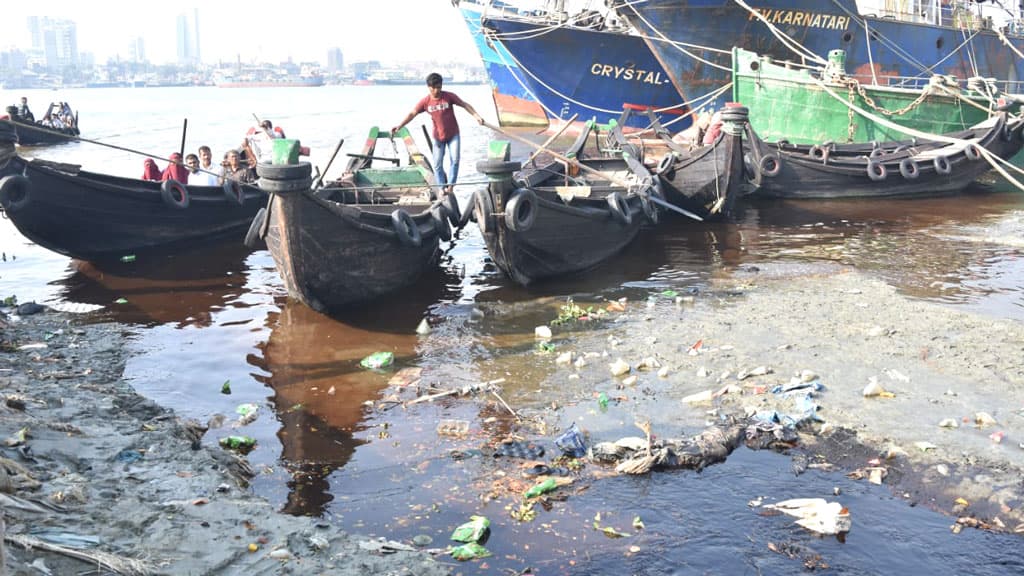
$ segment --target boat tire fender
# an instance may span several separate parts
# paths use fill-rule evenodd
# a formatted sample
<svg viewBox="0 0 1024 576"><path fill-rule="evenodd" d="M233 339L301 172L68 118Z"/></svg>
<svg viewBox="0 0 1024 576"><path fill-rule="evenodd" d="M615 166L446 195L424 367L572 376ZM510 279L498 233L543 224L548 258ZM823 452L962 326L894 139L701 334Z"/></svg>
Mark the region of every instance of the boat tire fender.
<svg viewBox="0 0 1024 576"><path fill-rule="evenodd" d="M521 188L514 191L511 196L505 204L504 215L505 223L506 227L515 232L524 232L529 230L533 225L536 218L537 200L536 195L532 190L525 188Z"/></svg>
<svg viewBox="0 0 1024 576"><path fill-rule="evenodd" d="M966 158L970 160L974 161L978 160L982 158L982 154L980 149L977 144L973 143L969 143L964 149L964 153Z"/></svg>
<svg viewBox="0 0 1024 576"><path fill-rule="evenodd" d="M821 146L817 145L813 145L809 150L809 155L812 159L817 160L821 160L825 155L825 149Z"/></svg>
<svg viewBox="0 0 1024 576"><path fill-rule="evenodd" d="M937 174L941 175L949 175L952 171L952 167L948 157L942 155L938 155L933 160L933 165Z"/></svg>
<svg viewBox="0 0 1024 576"><path fill-rule="evenodd" d="M876 147L878 148L873 148L869 155L869 159L875 159L881 156L886 153L884 149L880 147Z"/></svg>
<svg viewBox="0 0 1024 576"><path fill-rule="evenodd" d="M781 163L779 157L772 153L768 153L761 157L759 164L759 168L762 175L768 177L775 177L781 172Z"/></svg>
<svg viewBox="0 0 1024 576"><path fill-rule="evenodd" d="M632 214L628 205L624 197L619 192L613 192L607 196L607 202L612 218L622 225L627 226L632 225Z"/></svg>
<svg viewBox="0 0 1024 576"><path fill-rule="evenodd" d="M651 224L657 224L659 220L658 208L650 197L651 196L645 194L640 197L641 201L641 205L644 215Z"/></svg>
<svg viewBox="0 0 1024 576"><path fill-rule="evenodd" d="M899 162L899 169L902 177L908 180L916 179L920 174L920 170L916 161L911 158L905 158Z"/></svg>
<svg viewBox="0 0 1024 576"><path fill-rule="evenodd" d="M273 164L263 163L257 164L257 173L260 178L271 180L304 180L312 177L312 165L308 162L301 162L297 164Z"/></svg>
<svg viewBox="0 0 1024 576"><path fill-rule="evenodd" d="M225 179L223 186L224 193L229 203L235 203L239 205L243 205L245 200L245 196L240 182L232 179Z"/></svg>
<svg viewBox="0 0 1024 576"><path fill-rule="evenodd" d="M671 153L662 158L657 168L657 174L661 177L671 181L675 175L675 170L674 166L675 160L675 156Z"/></svg>
<svg viewBox="0 0 1024 576"><path fill-rule="evenodd" d="M452 235L449 220L450 216L446 207L442 205L431 207L430 211L433 221L435 230L442 241L450 241Z"/></svg>
<svg viewBox="0 0 1024 576"><path fill-rule="evenodd" d="M0 203L5 211L13 213L25 208L31 202L31 182L28 177L21 174L16 174L3 177L0 181Z"/></svg>
<svg viewBox="0 0 1024 576"><path fill-rule="evenodd" d="M412 217L406 210L398 208L391 213L391 219L394 230L401 244L407 246L418 247L421 245L422 239L419 229Z"/></svg>
<svg viewBox="0 0 1024 576"><path fill-rule="evenodd" d="M244 240L244 244L251 249L256 249L261 246L262 240L260 237L260 233L267 215L267 211L265 207L261 207L254 217L247 232Z"/></svg>
<svg viewBox="0 0 1024 576"><path fill-rule="evenodd" d="M460 215L460 218L457 224L457 229L460 230L466 226L473 216L475 205L476 195L474 194L469 197L467 205L463 209Z"/></svg>
<svg viewBox="0 0 1024 576"><path fill-rule="evenodd" d="M474 195L473 210L473 214L476 218L477 225L480 226L480 232L484 234L494 234L495 228L498 224L497 218L494 214L494 200L491 196L490 190L477 190Z"/></svg>
<svg viewBox="0 0 1024 576"><path fill-rule="evenodd" d="M1010 142L1013 138L1013 130L1009 124L1004 122L1003 126L1000 132L1000 136L1002 137L1003 141Z"/></svg>
<svg viewBox="0 0 1024 576"><path fill-rule="evenodd" d="M866 168L868 176L873 181L884 181L888 175L888 171L886 167L883 163L875 161L869 161Z"/></svg>
<svg viewBox="0 0 1024 576"><path fill-rule="evenodd" d="M455 196L453 192L445 195L440 204L446 209L446 213L452 227L456 227L460 225L461 219L461 213L457 198Z"/></svg>
<svg viewBox="0 0 1024 576"><path fill-rule="evenodd" d="M170 179L162 182L161 187L161 195L162 199L168 206L179 209L184 209L188 208L190 199L186 186L177 180Z"/></svg>

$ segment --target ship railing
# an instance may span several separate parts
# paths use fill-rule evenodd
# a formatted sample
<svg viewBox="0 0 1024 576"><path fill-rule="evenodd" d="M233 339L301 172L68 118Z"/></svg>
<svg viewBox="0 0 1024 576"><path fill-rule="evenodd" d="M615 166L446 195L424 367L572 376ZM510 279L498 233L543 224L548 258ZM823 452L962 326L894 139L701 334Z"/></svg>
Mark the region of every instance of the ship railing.
<svg viewBox="0 0 1024 576"><path fill-rule="evenodd" d="M862 16L880 19L884 19L923 24L929 24L967 30L993 30L995 24L992 17L984 15L980 5L964 2L956 2L946 6L936 6L934 2L919 11L906 9L910 2L892 3L886 2L887 6L875 7L870 11L862 12Z"/></svg>
<svg viewBox="0 0 1024 576"><path fill-rule="evenodd" d="M920 91L932 83L931 77L919 76L895 76L886 75L877 78L879 85ZM1000 92L1014 94L1018 94L1024 92L1024 81L1015 81L988 79L987 83L997 88ZM968 90L968 80L946 75L944 81L947 85L954 82L962 90ZM850 75L861 83L868 84L874 81L869 73L868 75Z"/></svg>

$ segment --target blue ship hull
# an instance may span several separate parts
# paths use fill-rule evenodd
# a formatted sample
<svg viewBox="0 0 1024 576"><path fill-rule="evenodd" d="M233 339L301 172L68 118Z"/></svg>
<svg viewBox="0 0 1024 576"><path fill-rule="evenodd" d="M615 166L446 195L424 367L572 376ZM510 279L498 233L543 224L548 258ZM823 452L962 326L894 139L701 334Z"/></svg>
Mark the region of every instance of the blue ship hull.
<svg viewBox="0 0 1024 576"><path fill-rule="evenodd" d="M548 121L543 109L530 92L522 78L522 74L511 57L500 42L493 42L484 36L481 24L481 7L466 3L467 7L461 8L462 15L473 38L492 87L492 94L500 126L546 126Z"/></svg>
<svg viewBox="0 0 1024 576"><path fill-rule="evenodd" d="M523 80L551 118L563 122L577 115L577 123L593 119L600 123L619 118L625 105L649 107L657 111L660 120L671 131L682 130L690 125L692 118L681 116L688 111L665 71L641 38L620 33L563 26L553 27L546 23L519 19L486 17L483 25L493 30L518 66ZM642 129L649 125L645 117L634 115L627 123L627 127Z"/></svg>
<svg viewBox="0 0 1024 576"><path fill-rule="evenodd" d="M853 0L748 0L748 4L782 32L824 59L830 50L840 48L847 52L846 71L861 82L894 85L919 86L934 74L951 74L962 80L975 75L1011 82L1005 91L1020 92L1024 66L992 31L954 28L954 24L966 23L962 15L955 18L950 11L930 18L943 25L900 21L895 19L860 16ZM762 21L732 0L648 0L617 9L621 17L647 38L647 43L669 75L674 86L683 97L690 99L707 93L730 82L731 54L733 45L781 60L801 61L797 55L780 41ZM1011 35L1011 42L1019 49L1024 48L1024 39ZM662 35L681 46L658 40ZM718 105L723 104L727 97L718 98Z"/></svg>

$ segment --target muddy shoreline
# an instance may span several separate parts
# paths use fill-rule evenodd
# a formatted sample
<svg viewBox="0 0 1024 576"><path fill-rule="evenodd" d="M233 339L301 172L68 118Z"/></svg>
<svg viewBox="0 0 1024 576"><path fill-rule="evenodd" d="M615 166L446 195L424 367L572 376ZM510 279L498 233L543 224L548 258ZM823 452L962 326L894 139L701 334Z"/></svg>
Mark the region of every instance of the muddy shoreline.
<svg viewBox="0 0 1024 576"><path fill-rule="evenodd" d="M554 328L554 353L517 352L515 362L547 365L547 377L536 385L545 404L508 397L523 414L552 422L551 431L578 420L592 442L614 440L624 423L584 417L596 391L604 392L635 421L649 421L655 436L694 436L724 416L743 417L758 412L794 413L793 399L770 391L812 371L823 387L815 396L820 421L801 425L798 445L787 451L796 472L810 467L855 474L869 467L885 469L881 482L910 505L924 505L948 515L952 526L960 518L975 519L977 526L1000 532L1024 531L1024 365L1024 325L907 298L882 281L841 266L744 267L715 279L705 291L693 294L656 294L646 302L629 302L590 325L568 323ZM244 459L220 448L195 444L197 427L139 395L122 379L125 360L122 328L113 324L84 324L80 317L48 311L3 321L0 361L0 435L9 441L0 452L10 474L10 492L26 509L6 508L6 535L36 538L141 561L151 573L242 574L315 573L358 574L447 574L454 569L448 557L407 550L381 552L382 543L353 535L318 519L283 515L246 487L251 473ZM6 564L10 574L37 574L39 561L55 573L80 573L89 563L38 549L29 551L8 541ZM862 392L873 378L889 395L865 397ZM628 373L613 377L608 366L620 358L631 366ZM709 392L715 397L706 402L683 402L684 397ZM580 362L558 361L568 351ZM640 368L651 357L658 366ZM586 475L601 468L588 463Z"/></svg>

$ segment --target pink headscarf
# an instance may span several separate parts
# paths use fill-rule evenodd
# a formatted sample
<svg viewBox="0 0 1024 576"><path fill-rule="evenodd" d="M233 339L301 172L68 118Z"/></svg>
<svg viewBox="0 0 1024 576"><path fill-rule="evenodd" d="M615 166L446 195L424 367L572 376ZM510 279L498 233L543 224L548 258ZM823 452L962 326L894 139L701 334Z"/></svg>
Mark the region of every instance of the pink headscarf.
<svg viewBox="0 0 1024 576"><path fill-rule="evenodd" d="M161 180L161 173L155 162L152 158L146 158L144 162L144 171L142 179L147 180Z"/></svg>
<svg viewBox="0 0 1024 576"><path fill-rule="evenodd" d="M182 165L182 155L178 152L171 154L170 159L171 162L161 175L161 180L168 180L172 179L184 184L187 183L189 172L186 166Z"/></svg>

